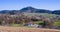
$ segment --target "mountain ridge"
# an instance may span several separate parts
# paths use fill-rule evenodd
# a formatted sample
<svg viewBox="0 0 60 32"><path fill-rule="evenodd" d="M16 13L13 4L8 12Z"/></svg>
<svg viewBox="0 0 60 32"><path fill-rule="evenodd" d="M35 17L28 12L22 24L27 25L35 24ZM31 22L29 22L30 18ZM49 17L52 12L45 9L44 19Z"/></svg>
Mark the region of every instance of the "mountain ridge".
<svg viewBox="0 0 60 32"><path fill-rule="evenodd" d="M25 12L28 13L47 13L52 14L56 14L60 15L60 10L54 10L54 11L43 9L39 9L31 7L25 7L19 10L4 10L0 11L0 14L5 14L6 13L13 14Z"/></svg>

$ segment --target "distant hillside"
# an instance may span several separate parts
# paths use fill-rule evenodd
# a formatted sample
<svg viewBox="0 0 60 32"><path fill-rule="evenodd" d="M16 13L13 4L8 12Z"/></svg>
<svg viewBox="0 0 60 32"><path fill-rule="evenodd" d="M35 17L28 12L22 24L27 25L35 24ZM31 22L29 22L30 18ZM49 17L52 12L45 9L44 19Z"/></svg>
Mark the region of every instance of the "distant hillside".
<svg viewBox="0 0 60 32"><path fill-rule="evenodd" d="M13 14L25 12L28 13L47 13L52 14L56 14L60 15L60 10L51 11L49 10L42 9L38 9L31 7L24 7L26 8L22 8L21 10L4 10L0 11L0 13L5 14L6 13Z"/></svg>
<svg viewBox="0 0 60 32"><path fill-rule="evenodd" d="M51 11L42 9L38 9L31 7L24 7L26 8L22 8L20 11L20 12L24 12L35 13L51 13Z"/></svg>
<svg viewBox="0 0 60 32"><path fill-rule="evenodd" d="M52 12L52 14L56 14L60 15L60 10L56 10Z"/></svg>

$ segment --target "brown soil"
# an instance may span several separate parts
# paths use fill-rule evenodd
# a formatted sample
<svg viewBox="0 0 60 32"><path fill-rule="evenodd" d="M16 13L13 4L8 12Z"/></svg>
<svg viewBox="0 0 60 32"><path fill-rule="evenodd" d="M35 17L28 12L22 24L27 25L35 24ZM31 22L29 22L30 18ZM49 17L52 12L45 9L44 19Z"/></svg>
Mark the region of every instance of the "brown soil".
<svg viewBox="0 0 60 32"><path fill-rule="evenodd" d="M53 29L49 29L39 28L31 28L19 27L10 27L4 26L0 26L0 32L60 32L60 30Z"/></svg>

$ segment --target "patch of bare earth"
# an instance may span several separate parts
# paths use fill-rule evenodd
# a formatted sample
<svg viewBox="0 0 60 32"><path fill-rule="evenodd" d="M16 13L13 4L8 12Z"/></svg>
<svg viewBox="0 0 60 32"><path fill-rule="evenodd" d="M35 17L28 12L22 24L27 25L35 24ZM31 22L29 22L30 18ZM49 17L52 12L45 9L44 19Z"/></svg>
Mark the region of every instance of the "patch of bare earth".
<svg viewBox="0 0 60 32"><path fill-rule="evenodd" d="M4 26L0 26L0 32L60 32L60 30L53 29L49 29L37 28L31 28L19 27L10 27Z"/></svg>

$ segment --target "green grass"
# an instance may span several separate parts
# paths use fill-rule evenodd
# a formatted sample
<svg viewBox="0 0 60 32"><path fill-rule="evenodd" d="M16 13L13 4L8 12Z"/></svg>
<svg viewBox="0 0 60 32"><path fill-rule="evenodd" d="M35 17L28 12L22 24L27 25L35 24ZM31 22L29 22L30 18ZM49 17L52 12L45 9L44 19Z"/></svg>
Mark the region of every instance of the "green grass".
<svg viewBox="0 0 60 32"><path fill-rule="evenodd" d="M10 26L15 27L22 27L24 25L20 24L10 24Z"/></svg>
<svg viewBox="0 0 60 32"><path fill-rule="evenodd" d="M35 21L34 24L38 24L44 22L42 21Z"/></svg>
<svg viewBox="0 0 60 32"><path fill-rule="evenodd" d="M23 26L29 28L33 28L35 27L29 26Z"/></svg>
<svg viewBox="0 0 60 32"><path fill-rule="evenodd" d="M34 27L28 26L24 26L21 24L12 24L9 26L14 27L24 27L28 28L32 28Z"/></svg>
<svg viewBox="0 0 60 32"><path fill-rule="evenodd" d="M58 20L55 22L54 23L55 26L60 26L60 20Z"/></svg>
<svg viewBox="0 0 60 32"><path fill-rule="evenodd" d="M59 16L54 14L42 13L26 13L24 14L28 16L37 15L42 15L49 18L55 16Z"/></svg>

